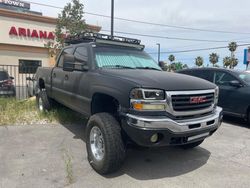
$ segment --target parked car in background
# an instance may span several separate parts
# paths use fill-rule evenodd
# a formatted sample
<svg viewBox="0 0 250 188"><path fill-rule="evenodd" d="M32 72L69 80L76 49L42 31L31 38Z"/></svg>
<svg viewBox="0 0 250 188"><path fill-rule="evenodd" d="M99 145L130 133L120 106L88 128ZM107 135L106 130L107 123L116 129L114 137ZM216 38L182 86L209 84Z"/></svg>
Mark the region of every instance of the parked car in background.
<svg viewBox="0 0 250 188"><path fill-rule="evenodd" d="M35 75L31 77L28 77L26 78L27 82L27 86L26 84L27 90L27 96L30 97L35 96L35 86L36 84Z"/></svg>
<svg viewBox="0 0 250 188"><path fill-rule="evenodd" d="M0 69L0 96L11 97L15 97L16 93L15 91L15 87L13 81L14 77L9 76L8 72L5 70L4 69Z"/></svg>
<svg viewBox="0 0 250 188"><path fill-rule="evenodd" d="M223 108L224 114L243 118L248 121L248 124L250 124L250 72L243 72L239 71L220 68L194 68L192 69L188 69L177 72L180 73L198 77L209 81L214 83L219 86L219 92L220 90L218 105Z"/></svg>

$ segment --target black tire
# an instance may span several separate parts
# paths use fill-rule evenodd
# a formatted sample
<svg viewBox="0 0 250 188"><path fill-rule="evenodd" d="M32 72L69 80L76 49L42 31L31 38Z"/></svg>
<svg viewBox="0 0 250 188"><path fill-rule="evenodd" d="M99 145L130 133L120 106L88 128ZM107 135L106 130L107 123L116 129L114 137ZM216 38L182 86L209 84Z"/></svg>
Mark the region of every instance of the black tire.
<svg viewBox="0 0 250 188"><path fill-rule="evenodd" d="M179 146L183 149L191 149L196 147L200 145L204 140L202 140L188 144L183 145Z"/></svg>
<svg viewBox="0 0 250 188"><path fill-rule="evenodd" d="M125 159L126 151L123 140L122 139L121 132L121 128L118 122L111 114L105 113L99 113L92 116L91 116L88 122L86 132L86 144L88 156L88 160L90 164L95 171L100 174L106 174L114 172L120 168L123 163L124 159ZM98 127L101 132L103 139L104 155L102 159L98 160L97 159L94 155L91 148L90 137L91 129Z"/></svg>
<svg viewBox="0 0 250 188"><path fill-rule="evenodd" d="M51 108L51 103L49 97L48 97L45 89L41 89L43 90L39 90L38 94L36 96L36 101L38 110L42 112L49 111Z"/></svg>

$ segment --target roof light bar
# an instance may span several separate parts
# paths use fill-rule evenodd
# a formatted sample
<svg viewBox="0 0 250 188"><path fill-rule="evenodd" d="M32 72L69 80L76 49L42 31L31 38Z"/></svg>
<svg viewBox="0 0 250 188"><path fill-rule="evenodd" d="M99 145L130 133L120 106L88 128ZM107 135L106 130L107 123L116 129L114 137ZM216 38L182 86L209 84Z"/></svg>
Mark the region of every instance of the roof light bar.
<svg viewBox="0 0 250 188"><path fill-rule="evenodd" d="M139 44L141 43L141 41L137 39L123 37L107 35L105 34L96 33L88 32L84 32L73 36L70 36L65 39L65 43L68 44L76 44L84 42L95 42L100 43L113 44L115 45L117 41L117 45L121 45L133 47L137 47L144 48L144 46ZM125 44L129 44L130 45L125 45Z"/></svg>

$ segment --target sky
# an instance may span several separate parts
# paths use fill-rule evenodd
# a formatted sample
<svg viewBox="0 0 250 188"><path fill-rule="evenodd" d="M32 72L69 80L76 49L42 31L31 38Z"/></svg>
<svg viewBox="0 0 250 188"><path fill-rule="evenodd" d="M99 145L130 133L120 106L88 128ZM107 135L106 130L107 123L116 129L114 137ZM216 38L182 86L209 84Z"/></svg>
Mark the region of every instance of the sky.
<svg viewBox="0 0 250 188"><path fill-rule="evenodd" d="M115 17L130 19L161 24L187 27L210 30L216 30L234 32L239 32L238 34L234 33L228 33L206 32L167 27L136 23L119 20L115 20L114 25L114 30L123 32L162 36L166 37L183 38L205 40L215 40L218 42L190 41L172 39L161 39L157 38L136 36L125 34L123 36L140 39L146 47L145 50L157 61L157 43L161 44L161 52L170 52L213 47L227 46L230 41L235 41L239 44L243 44L250 43L250 25L248 21L250 16L249 8L250 4L250 0L211 0L207 1L195 0L156 0L152 1L146 0L115 0ZM209 54L213 52L218 53L220 57L218 65L222 66L222 61L225 56L230 56L230 51L227 49L219 49L215 50L201 51L192 52L174 53L176 60L186 64L190 67L194 66L196 56L203 56L206 67L209 62ZM80 0L84 5L84 11L94 13L105 15L110 15L111 0ZM110 30L110 18L96 16L85 14L86 23L102 26L102 33L109 33L105 30ZM60 9L31 4L31 10L42 12L46 16L56 17L61 10ZM44 1L29 0L34 2L46 4L59 7L63 7L71 0L42 0ZM237 69L244 70L243 59L243 51L247 46L245 47L238 47L235 55L240 60ZM167 61L169 54L161 53L161 60ZM122 34L115 34L120 36Z"/></svg>

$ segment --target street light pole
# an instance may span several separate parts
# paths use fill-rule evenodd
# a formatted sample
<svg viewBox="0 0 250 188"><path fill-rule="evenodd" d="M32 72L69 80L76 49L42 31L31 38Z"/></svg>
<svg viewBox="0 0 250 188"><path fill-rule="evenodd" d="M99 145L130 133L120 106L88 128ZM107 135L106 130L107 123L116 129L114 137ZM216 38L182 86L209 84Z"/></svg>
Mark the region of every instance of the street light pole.
<svg viewBox="0 0 250 188"><path fill-rule="evenodd" d="M114 0L111 0L111 37L113 37L114 33Z"/></svg>
<svg viewBox="0 0 250 188"><path fill-rule="evenodd" d="M158 45L158 65L160 62L160 43L155 44Z"/></svg>

